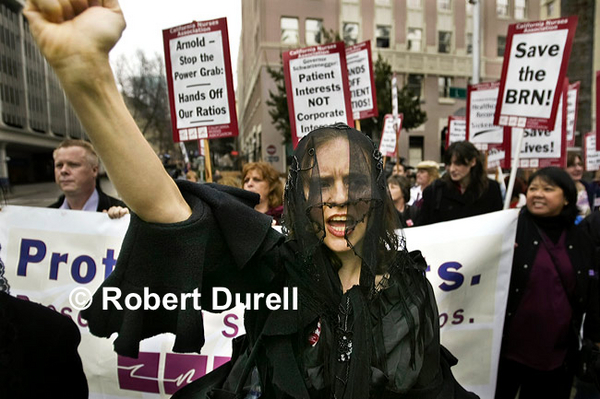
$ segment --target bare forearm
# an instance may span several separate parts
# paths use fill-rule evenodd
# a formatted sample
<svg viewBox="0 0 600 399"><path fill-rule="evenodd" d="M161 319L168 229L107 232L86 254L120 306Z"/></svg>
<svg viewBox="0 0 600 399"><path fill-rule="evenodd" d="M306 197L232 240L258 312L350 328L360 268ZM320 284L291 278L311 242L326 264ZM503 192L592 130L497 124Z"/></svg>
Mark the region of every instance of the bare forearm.
<svg viewBox="0 0 600 399"><path fill-rule="evenodd" d="M163 167L160 161L141 133L126 107L118 90L107 57L96 61L88 67L86 75L71 68L57 68L57 74L70 100L95 148L103 162L110 177L117 190L129 207L145 221L168 223L185 220L191 212L174 183ZM85 62L78 67L85 67Z"/></svg>

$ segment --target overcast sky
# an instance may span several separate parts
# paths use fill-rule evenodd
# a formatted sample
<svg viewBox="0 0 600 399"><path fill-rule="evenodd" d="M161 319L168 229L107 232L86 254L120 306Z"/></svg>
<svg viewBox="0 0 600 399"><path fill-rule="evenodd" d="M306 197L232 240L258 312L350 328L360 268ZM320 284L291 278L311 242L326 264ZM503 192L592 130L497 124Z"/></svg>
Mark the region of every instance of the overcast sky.
<svg viewBox="0 0 600 399"><path fill-rule="evenodd" d="M127 23L127 27L121 39L113 49L110 55L113 61L123 54L127 56L134 55L137 49L141 49L150 56L156 52L164 56L162 30L194 21L200 21L226 17L228 26L232 67L235 83L238 49L241 30L241 0L171 0L167 1L161 0L119 0L122 9Z"/></svg>

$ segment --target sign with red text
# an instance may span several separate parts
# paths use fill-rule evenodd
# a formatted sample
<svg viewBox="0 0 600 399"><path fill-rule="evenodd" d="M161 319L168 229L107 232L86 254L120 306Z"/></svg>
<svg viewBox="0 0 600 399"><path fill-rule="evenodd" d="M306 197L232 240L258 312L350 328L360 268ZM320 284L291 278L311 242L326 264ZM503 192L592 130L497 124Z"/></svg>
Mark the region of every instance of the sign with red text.
<svg viewBox="0 0 600 399"><path fill-rule="evenodd" d="M553 130L565 77L573 39L577 23L577 16L541 21L525 22L509 25L506 46L494 123L498 125L530 129Z"/></svg>
<svg viewBox="0 0 600 399"><path fill-rule="evenodd" d="M378 113L371 52L370 41L366 41L346 48L346 57L348 72L348 79L351 98L352 111L353 119L358 120L370 117L377 117Z"/></svg>
<svg viewBox="0 0 600 399"><path fill-rule="evenodd" d="M341 122L353 127L354 123L352 115L345 47L343 42L329 44L288 51L283 54L283 63L293 145L295 149L301 138L317 128Z"/></svg>
<svg viewBox="0 0 600 399"><path fill-rule="evenodd" d="M597 138L595 132L590 132L585 134L583 146L584 148L584 163L586 171L595 171L600 170L600 151L596 150L596 142Z"/></svg>
<svg viewBox="0 0 600 399"><path fill-rule="evenodd" d="M446 136L446 141L445 145L446 149L454 142L462 141L466 141L466 117L462 116L448 116L448 128Z"/></svg>
<svg viewBox="0 0 600 399"><path fill-rule="evenodd" d="M566 137L567 147L575 147L575 138L576 126L578 107L578 97L580 86L580 82L576 82L568 85L567 99L566 120Z"/></svg>
<svg viewBox="0 0 600 399"><path fill-rule="evenodd" d="M237 136L238 132L227 26L226 18L207 21L195 22L163 30L163 37L173 136L174 142L202 139L207 139Z"/></svg>
<svg viewBox="0 0 600 399"><path fill-rule="evenodd" d="M383 156L392 157L396 157L397 153L397 142L401 130L403 118L403 114L401 112L397 118L397 129L395 128L394 119L393 115L387 113L384 118L384 123L379 149Z"/></svg>
<svg viewBox="0 0 600 399"><path fill-rule="evenodd" d="M559 105L559 111L555 119L555 126L553 130L527 129L523 129L524 136L520 153L519 168L541 168L549 166L566 167L566 155L567 151L565 130L566 124L564 116L566 112L566 101L562 100L567 96L562 96ZM518 134L518 128L512 128L512 151L513 157L517 150L516 146L517 142L516 134Z"/></svg>

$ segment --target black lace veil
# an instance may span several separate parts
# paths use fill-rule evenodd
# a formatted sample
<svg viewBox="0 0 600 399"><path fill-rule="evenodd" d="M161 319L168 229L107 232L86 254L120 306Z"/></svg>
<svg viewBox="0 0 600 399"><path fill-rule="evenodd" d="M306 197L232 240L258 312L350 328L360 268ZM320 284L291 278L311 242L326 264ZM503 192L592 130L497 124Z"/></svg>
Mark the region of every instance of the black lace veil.
<svg viewBox="0 0 600 399"><path fill-rule="evenodd" d="M379 319L376 303L379 293L390 284L400 284L400 306L410 328L411 366L422 351L414 317L409 309L412 304L419 302L423 305L428 295L423 291L424 267L420 273L402 273L408 268L417 269L413 257L406 251L404 239L394 232L400 228L400 222L388 193L381 155L371 140L363 133L341 123L317 129L300 140L291 165L285 190L284 229L290 241L296 242L300 267L289 271L291 283L299 287L301 304L319 317L325 328L329 327L329 336L325 336L325 378L329 383L329 396L341 398L368 397L371 386L372 366L385 371L385 354L378 352L373 336L373 320ZM336 253L329 249L326 241L328 232L346 240L346 247L361 259L360 283L344 293L338 273L342 263ZM332 216L328 209L341 209L342 217ZM424 316L426 306L418 306L421 320L432 315ZM332 170L342 176L343 184L332 176Z"/></svg>
<svg viewBox="0 0 600 399"><path fill-rule="evenodd" d="M313 257L325 239L327 223L324 219L323 208L338 206L347 208L344 237L348 246L362 259L364 284L373 285L375 275L385 275L396 258L396 249L404 249L404 245L393 232L401 226L392 205L388 200L387 185L383 171L381 154L365 134L342 124L338 124L315 130L301 140L294 156L286 186L285 197L284 225L289 236L299 242L303 255L307 259ZM325 154L336 156L335 163L350 165L344 180L346 192L342 203L328 194L333 183L330 176L323 176L317 155L327 146L336 149ZM359 242L351 242L351 233L361 223L366 224L364 238ZM330 258L336 266L335 256L329 253Z"/></svg>

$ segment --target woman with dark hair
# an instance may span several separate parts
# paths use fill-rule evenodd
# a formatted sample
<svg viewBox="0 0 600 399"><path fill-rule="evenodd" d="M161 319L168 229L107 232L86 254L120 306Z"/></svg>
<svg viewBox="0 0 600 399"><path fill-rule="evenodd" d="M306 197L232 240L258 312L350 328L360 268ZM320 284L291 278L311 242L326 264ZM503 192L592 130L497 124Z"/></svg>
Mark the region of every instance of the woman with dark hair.
<svg viewBox="0 0 600 399"><path fill-rule="evenodd" d="M576 205L577 195L575 186L569 175L560 168L550 167L539 170L531 176L526 196L527 201L519 216L499 367L496 395L496 399L513 399L519 390L520 399L539 398L569 398L574 374L574 359L579 347L578 339L584 313L583 336L593 342L600 342L600 319L595 251L590 237L573 223L578 212Z"/></svg>
<svg viewBox="0 0 600 399"><path fill-rule="evenodd" d="M423 202L417 225L424 225L478 215L503 209L501 191L498 183L488 178L485 172L481 154L472 143L465 141L452 143L445 154L446 173L427 187L423 193Z"/></svg>
<svg viewBox="0 0 600 399"><path fill-rule="evenodd" d="M418 212L419 211L417 207L408 205L406 200L410 198L410 189L411 189L409 180L405 177L400 175L392 175L387 180L389 192L395 208L400 219L402 228L414 226L414 222L417 218Z"/></svg>
<svg viewBox="0 0 600 399"><path fill-rule="evenodd" d="M260 195L260 202L255 206L255 210L273 217L276 224L280 224L280 220L283 212L283 185L279 178L279 173L269 163L263 162L251 162L243 165L242 175L243 189L249 191L254 192Z"/></svg>
<svg viewBox="0 0 600 399"><path fill-rule="evenodd" d="M116 187L133 212L116 267L97 292L89 308L82 312L93 334L106 337L119 333L114 345L118 354L137 357L140 340L165 332L175 333L175 352L199 351L205 342L202 312L190 305L171 311L162 306L152 311L117 310L112 303L104 310L102 292L105 287L119 287L122 299L133 293L141 296L146 290L163 297L168 294L181 298L199 290L202 310L217 311L211 292L214 287L222 287L237 297L253 297L244 317L245 335L234 340L232 361L177 392L176 398L202 397L329 398L363 399L384 397L447 398L473 397L454 380L449 366L456 361L440 346L438 314L432 289L425 276L426 263L419 253L409 254L394 230L399 227L386 187L381 154L364 134L343 124L320 128L308 134L298 143L285 191L285 236L272 229L270 217L254 210L260 196L226 186L201 185L170 179L123 104L108 63L108 53L124 29L124 19L116 0L104 0L101 6L90 6L80 1L29 0L24 11L35 39L60 80L88 134L94 143Z"/></svg>

